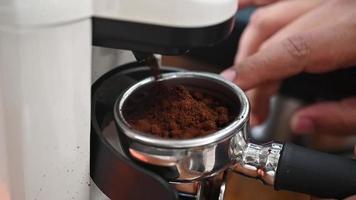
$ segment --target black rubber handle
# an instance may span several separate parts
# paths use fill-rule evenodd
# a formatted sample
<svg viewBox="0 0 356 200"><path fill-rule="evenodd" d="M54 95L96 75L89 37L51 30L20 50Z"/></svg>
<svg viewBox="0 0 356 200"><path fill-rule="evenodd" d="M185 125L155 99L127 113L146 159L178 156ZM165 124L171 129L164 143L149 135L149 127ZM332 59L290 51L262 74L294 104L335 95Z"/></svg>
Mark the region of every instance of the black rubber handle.
<svg viewBox="0 0 356 200"><path fill-rule="evenodd" d="M304 193L324 198L334 198L341 199L356 194L356 160L349 159L338 156L316 151L292 144L286 143L283 148L277 170L275 182L275 189L280 191L280 189Z"/></svg>

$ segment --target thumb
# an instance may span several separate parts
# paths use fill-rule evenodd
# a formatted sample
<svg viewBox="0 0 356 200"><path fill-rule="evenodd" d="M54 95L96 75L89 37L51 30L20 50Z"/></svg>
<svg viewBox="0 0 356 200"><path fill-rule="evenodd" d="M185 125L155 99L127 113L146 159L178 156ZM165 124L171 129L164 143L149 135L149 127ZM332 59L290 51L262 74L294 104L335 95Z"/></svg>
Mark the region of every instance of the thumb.
<svg viewBox="0 0 356 200"><path fill-rule="evenodd" d="M324 102L315 104L301 109L294 114L291 121L291 127L293 131L298 134L303 134L314 133L336 135L356 135L356 97L352 97L343 100L339 102Z"/></svg>

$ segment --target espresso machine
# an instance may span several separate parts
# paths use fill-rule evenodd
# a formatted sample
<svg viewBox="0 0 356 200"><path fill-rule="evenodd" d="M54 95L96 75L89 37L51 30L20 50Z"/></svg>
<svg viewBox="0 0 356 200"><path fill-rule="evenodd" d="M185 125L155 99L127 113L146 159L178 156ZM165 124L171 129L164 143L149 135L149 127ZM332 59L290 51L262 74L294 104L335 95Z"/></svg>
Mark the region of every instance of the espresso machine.
<svg viewBox="0 0 356 200"><path fill-rule="evenodd" d="M96 128L91 121L104 110L92 110L91 98L92 72L97 70L93 64L98 62L92 51L93 45L115 49L124 49L148 53L171 54L181 54L192 48L212 45L220 41L228 35L232 27L237 6L237 0L170 0L166 1L156 0L48 0L44 1L30 0L0 0L0 200L21 200L46 199L57 200L75 199L79 200L108 198L115 199L175 199L177 193L166 183L156 175L131 162L108 146L103 147L96 144L102 141L95 133ZM115 155L114 164L107 166L101 159ZM92 88L96 89L109 74L99 78ZM119 69L129 69L138 67L134 64ZM128 175L121 179L115 175ZM94 194L104 192L102 196ZM115 169L116 174L109 169Z"/></svg>
<svg viewBox="0 0 356 200"><path fill-rule="evenodd" d="M323 193L322 189L334 188L326 180L323 184L320 180L337 179L331 172L350 176L347 182L338 183L342 192L326 191L329 195L351 194L355 184L354 161L333 158L336 163L329 161L331 167L323 171L325 177L314 177L320 165L311 166L313 178L308 184L299 173L294 173L303 158L307 163L317 157L299 157L296 162L292 154L282 154L281 150L292 152L299 148L278 143L263 145L253 144L246 140L246 135L249 131L248 122L248 102L242 91L235 85L226 82L216 75L206 75L191 73L180 73L181 69L162 67L162 73L172 72L176 74L162 76L168 79L189 75L187 81L192 84L191 77L213 80L226 83L218 91L230 88L228 96L237 91L236 95L229 96L241 101L242 111L238 115L240 120L231 125L239 129L238 134L229 130L207 138L215 138L212 142L200 138L198 143L163 141L157 139L148 141L143 137L131 133L132 138L119 137L127 130L117 128L119 105L128 89L138 84L151 75L147 66L147 58L152 58L152 54L182 54L192 49L216 44L228 36L232 29L237 8L237 0L167 0L76 0L48 1L24 0L0 0L0 200L52 199L57 200L85 199L102 200L106 199L133 200L151 199L160 200L191 199L197 200L223 199L225 186L224 179L226 167L237 160L236 171L249 176L262 179L266 184L275 184L275 188L309 192L306 186L321 185L313 188L318 193ZM204 162L204 167L196 166L194 162L181 162L167 153L164 148L152 149L154 145L170 146L168 153L181 156L183 161L193 158ZM121 60L120 53L113 49L125 49L136 61L117 66L113 60ZM176 174L175 166L184 167L178 174L189 178L172 181ZM281 172L283 181L277 184L274 179L277 166ZM126 151L135 140L142 142L134 151ZM163 169L149 164L156 162L170 167ZM186 147L195 147L192 152L180 151ZM288 166L277 163L281 160L288 159ZM199 145L207 145L209 151L202 150ZM311 153L306 150L303 155ZM214 163L225 163L218 166ZM136 155L137 161L131 156Z"/></svg>

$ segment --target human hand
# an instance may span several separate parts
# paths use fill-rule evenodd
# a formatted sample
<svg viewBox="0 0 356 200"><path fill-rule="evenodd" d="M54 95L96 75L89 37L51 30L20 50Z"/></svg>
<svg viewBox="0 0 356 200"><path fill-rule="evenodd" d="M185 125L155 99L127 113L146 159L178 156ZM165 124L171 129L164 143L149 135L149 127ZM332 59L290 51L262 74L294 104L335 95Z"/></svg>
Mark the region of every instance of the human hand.
<svg viewBox="0 0 356 200"><path fill-rule="evenodd" d="M306 0L293 0L273 4L260 10L252 17L251 22L241 39L239 52L234 66L222 73L225 78L235 82L244 90L251 90L247 92L250 99L252 108L251 115L252 125L261 123L266 118L268 110L268 103L270 96L276 93L280 82L284 79L302 72L313 73L323 73L350 66L356 63L356 37L356 1L350 0L339 1L335 0L314 1ZM308 133L353 134L356 127L356 96L337 102L323 102L302 109L293 115L291 126L295 133Z"/></svg>

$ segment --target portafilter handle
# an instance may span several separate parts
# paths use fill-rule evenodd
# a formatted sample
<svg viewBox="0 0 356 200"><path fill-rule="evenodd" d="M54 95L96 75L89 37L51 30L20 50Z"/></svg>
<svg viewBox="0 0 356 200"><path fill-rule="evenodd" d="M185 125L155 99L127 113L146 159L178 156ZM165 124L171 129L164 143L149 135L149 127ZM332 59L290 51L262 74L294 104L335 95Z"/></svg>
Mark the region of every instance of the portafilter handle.
<svg viewBox="0 0 356 200"><path fill-rule="evenodd" d="M235 146L233 152L236 157L237 162L233 167L234 171L251 177L258 178L268 185L273 185L276 190L286 190L304 193L324 198L333 198L342 199L352 195L356 194L356 161L338 156L316 151L289 143L282 144L280 143L271 143L263 145L248 143L243 144L244 142L240 140Z"/></svg>

